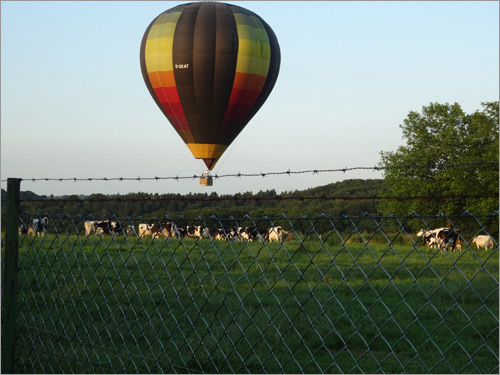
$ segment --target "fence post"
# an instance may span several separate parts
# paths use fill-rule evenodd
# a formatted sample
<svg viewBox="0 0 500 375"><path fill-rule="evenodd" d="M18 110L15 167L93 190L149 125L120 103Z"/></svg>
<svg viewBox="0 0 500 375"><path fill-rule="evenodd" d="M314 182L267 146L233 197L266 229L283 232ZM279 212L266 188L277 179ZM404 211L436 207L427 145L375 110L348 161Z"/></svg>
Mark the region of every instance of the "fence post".
<svg viewBox="0 0 500 375"><path fill-rule="evenodd" d="M5 254L2 305L2 312L1 343L2 347L1 360L1 373L15 373L15 368L16 310L17 288L18 258L19 237L18 231L20 193L20 185L21 179L9 178L7 182L6 212L5 225Z"/></svg>

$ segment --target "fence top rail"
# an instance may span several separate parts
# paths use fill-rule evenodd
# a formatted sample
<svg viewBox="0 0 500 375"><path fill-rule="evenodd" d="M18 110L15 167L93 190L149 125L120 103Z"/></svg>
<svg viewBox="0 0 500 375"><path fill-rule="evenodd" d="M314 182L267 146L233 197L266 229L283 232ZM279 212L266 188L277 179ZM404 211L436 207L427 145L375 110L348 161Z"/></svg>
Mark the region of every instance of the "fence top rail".
<svg viewBox="0 0 500 375"><path fill-rule="evenodd" d="M301 201L314 200L395 200L400 201L425 199L430 200L453 199L472 199L499 198L499 191L491 194L456 194L440 195L442 194L430 195L402 196L387 196L375 195L359 196L355 197L351 196L328 196L324 194L316 196L306 196L290 194L290 195L283 194L270 197L254 196L227 195L214 197L210 196L203 197L195 196L186 196L175 194L168 194L172 196L162 196L150 195L142 197L119 197L115 196L97 197L57 197L35 198L22 198L20 202L82 202L86 201L95 202L131 202L152 201L156 202L161 201L195 201L199 202L242 201L276 201L297 200Z"/></svg>

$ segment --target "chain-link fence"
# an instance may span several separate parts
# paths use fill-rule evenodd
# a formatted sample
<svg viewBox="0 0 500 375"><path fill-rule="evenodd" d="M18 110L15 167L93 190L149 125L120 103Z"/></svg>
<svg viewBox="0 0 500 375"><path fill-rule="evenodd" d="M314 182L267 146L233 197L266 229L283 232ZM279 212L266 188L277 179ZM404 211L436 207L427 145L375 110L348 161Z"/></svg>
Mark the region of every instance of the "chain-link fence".
<svg viewBox="0 0 500 375"><path fill-rule="evenodd" d="M499 289L498 212L489 215L431 216L410 216L304 217L178 218L167 217L147 220L140 218L49 216L24 213L16 225L19 238L15 328L14 370L21 373L454 373L499 373ZM5 236L2 232L2 269L5 273Z"/></svg>

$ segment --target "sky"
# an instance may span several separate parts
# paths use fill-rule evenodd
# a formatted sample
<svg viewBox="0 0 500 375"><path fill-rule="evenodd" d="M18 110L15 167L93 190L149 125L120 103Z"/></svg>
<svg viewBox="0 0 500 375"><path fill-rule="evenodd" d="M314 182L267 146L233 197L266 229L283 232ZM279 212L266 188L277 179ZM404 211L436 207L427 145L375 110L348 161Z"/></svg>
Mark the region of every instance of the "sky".
<svg viewBox="0 0 500 375"><path fill-rule="evenodd" d="M281 68L276 84L264 105L220 159L213 171L213 175L252 174L292 171L327 170L376 166L380 161L380 153L394 151L405 142L400 126L410 111L420 111L431 102L459 103L467 114L481 109L481 102L499 100L499 1L493 1L342 1L225 1L246 8L260 15L273 29L281 47ZM231 194L275 189L278 193L305 189L354 178L383 178L382 173L367 168L344 172L284 174L261 177L228 177L215 179L212 187L199 186L198 179L148 181L153 177L185 177L199 175L206 169L202 161L195 158L153 101L146 87L140 70L139 49L145 29L158 14L184 2L170 1L1 1L1 177L4 190L9 177L22 178L21 189L44 195L150 193L206 193ZM142 178L138 181L27 181L42 178L119 178Z"/></svg>

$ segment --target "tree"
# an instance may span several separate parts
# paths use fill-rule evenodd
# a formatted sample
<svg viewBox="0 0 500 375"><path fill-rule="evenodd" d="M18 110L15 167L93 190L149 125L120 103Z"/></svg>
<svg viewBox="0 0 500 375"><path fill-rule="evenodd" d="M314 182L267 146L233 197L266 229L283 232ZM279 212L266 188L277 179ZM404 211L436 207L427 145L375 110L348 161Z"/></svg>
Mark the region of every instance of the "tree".
<svg viewBox="0 0 500 375"><path fill-rule="evenodd" d="M384 168L384 185L386 189L382 192L383 196L404 198L415 196L432 196L432 199L392 200L382 200L377 208L384 214L407 214L414 211L420 214L435 214L441 212L448 215L461 213L466 210L472 213L492 213L498 209L499 153L499 102L482 103L483 110L467 115L458 104L447 104L432 103L428 106L424 106L421 113L411 111L400 127L407 144L392 152L381 152L381 161L380 166ZM495 197L489 198L471 198L476 195Z"/></svg>

